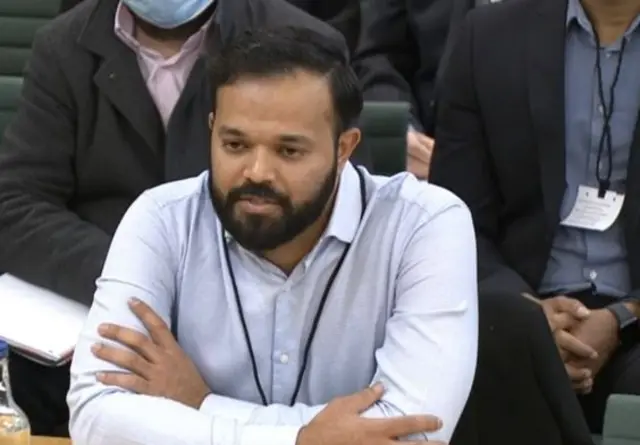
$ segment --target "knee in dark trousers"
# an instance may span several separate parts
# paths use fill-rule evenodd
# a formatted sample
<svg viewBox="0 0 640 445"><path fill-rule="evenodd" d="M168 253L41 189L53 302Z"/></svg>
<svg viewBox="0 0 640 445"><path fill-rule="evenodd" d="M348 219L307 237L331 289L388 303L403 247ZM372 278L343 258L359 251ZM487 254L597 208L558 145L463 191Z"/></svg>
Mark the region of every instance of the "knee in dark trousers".
<svg viewBox="0 0 640 445"><path fill-rule="evenodd" d="M509 445L516 443L520 445L592 445L592 441L579 405L556 349L548 324L539 306L517 295L501 295L496 293L482 292L479 298L479 346L478 365L470 399L452 440L452 445L482 444Z"/></svg>

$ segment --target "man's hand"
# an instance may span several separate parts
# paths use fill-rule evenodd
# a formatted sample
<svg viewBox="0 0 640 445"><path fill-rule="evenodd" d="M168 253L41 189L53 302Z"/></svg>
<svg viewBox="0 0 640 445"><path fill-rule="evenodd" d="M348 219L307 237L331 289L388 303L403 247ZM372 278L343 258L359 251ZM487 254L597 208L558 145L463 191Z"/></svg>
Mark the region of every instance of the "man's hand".
<svg viewBox="0 0 640 445"><path fill-rule="evenodd" d="M591 392L593 385L593 375L590 369L578 362L570 361L565 361L565 368L570 379L573 389L580 394L587 394Z"/></svg>
<svg viewBox="0 0 640 445"><path fill-rule="evenodd" d="M596 350L573 335L570 331L581 324L591 316L590 311L578 300L562 296L551 297L540 302L552 332L561 357L564 363L573 387L577 392L584 393L590 392L593 384L593 375L591 369L580 361L596 359L598 355Z"/></svg>
<svg viewBox="0 0 640 445"><path fill-rule="evenodd" d="M577 300L563 296L552 297L541 301L541 305L546 317L561 355L564 361L570 358L592 359L597 357L597 352L590 346L581 341L570 333L572 328L576 327L591 315L589 310Z"/></svg>
<svg viewBox="0 0 640 445"><path fill-rule="evenodd" d="M597 351L571 334L571 330L590 317L591 313L582 303L577 300L563 296L556 297L540 300L541 305L548 322L561 356L566 363L568 359L572 358L587 359L595 359L597 356Z"/></svg>
<svg viewBox="0 0 640 445"><path fill-rule="evenodd" d="M418 179L427 179L429 174L431 158L434 145L434 140L423 134L412 129L409 129L407 135L407 170L415 175Z"/></svg>
<svg viewBox="0 0 640 445"><path fill-rule="evenodd" d="M98 358L130 371L130 373L114 372L105 372L97 374L97 379L104 384L116 386L141 394L168 398L188 406L198 409L210 391L194 365L175 340L170 330L164 322L148 305L136 299L132 299L129 304L131 309L149 332L150 337L131 329L111 324L102 324L97 331L103 338L113 340L131 350L96 343L92 348L94 355Z"/></svg>
<svg viewBox="0 0 640 445"><path fill-rule="evenodd" d="M434 445L440 442L422 441L399 442L401 438L415 434L422 434L439 430L442 425L440 420L432 416L409 416L381 419L367 419L359 415L380 399L384 391L381 385L376 385L355 394L333 400L306 426L299 433L296 445L397 445L401 444L406 445Z"/></svg>
<svg viewBox="0 0 640 445"><path fill-rule="evenodd" d="M576 360L578 366L588 367L594 377L615 351L619 344L619 330L617 321L614 315L608 309L600 309L594 310L588 318L579 324L571 331L574 337L583 343L588 345L597 352L596 356L578 361Z"/></svg>
<svg viewBox="0 0 640 445"><path fill-rule="evenodd" d="M570 329L585 319L590 316L590 312L579 300L563 296L551 297L540 301L541 305L547 319L552 332L554 333L559 330L565 330Z"/></svg>

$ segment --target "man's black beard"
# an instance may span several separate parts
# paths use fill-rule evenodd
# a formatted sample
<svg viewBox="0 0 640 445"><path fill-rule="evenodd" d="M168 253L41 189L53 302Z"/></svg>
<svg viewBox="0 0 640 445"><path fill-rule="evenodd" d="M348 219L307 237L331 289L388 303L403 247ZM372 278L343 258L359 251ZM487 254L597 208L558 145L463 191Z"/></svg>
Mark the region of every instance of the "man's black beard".
<svg viewBox="0 0 640 445"><path fill-rule="evenodd" d="M210 169L210 193L213 206L225 230L240 244L249 251L258 252L270 251L294 239L320 218L332 196L335 187L337 174L337 159L335 159L332 168L323 181L317 193L309 200L295 207L288 196L279 193L266 184L248 182L241 186L230 190L225 199L221 191L216 187L212 173ZM236 218L234 212L235 205L241 200L249 197L256 197L268 200L277 205L281 208L282 214L279 219L257 214L244 216L243 220Z"/></svg>

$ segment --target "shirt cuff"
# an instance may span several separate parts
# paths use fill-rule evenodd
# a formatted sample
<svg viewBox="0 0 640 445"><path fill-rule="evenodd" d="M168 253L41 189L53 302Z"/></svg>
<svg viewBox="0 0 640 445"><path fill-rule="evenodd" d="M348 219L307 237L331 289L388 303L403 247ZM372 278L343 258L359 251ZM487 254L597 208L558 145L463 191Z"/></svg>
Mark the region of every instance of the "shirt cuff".
<svg viewBox="0 0 640 445"><path fill-rule="evenodd" d="M240 442L240 445L254 445L258 444L263 445L296 445L298 435L302 427L276 426L272 427L268 426L249 426L244 429Z"/></svg>
<svg viewBox="0 0 640 445"><path fill-rule="evenodd" d="M248 423L254 411L258 406L252 403L213 394L209 394L204 400L199 409L199 411L209 416L235 420L241 423Z"/></svg>
<svg viewBox="0 0 640 445"><path fill-rule="evenodd" d="M211 432L211 445L296 445L297 439L300 431L302 427L284 426L250 425L242 424L234 420L217 417L212 419Z"/></svg>

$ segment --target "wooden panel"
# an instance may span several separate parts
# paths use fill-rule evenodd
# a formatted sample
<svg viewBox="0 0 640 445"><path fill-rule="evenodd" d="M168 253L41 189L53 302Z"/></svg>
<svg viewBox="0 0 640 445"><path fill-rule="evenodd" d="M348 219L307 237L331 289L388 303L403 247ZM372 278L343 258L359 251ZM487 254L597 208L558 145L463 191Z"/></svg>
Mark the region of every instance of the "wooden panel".
<svg viewBox="0 0 640 445"><path fill-rule="evenodd" d="M31 437L31 445L72 445L69 439L58 438L36 437Z"/></svg>
<svg viewBox="0 0 640 445"><path fill-rule="evenodd" d="M51 18L56 16L60 9L60 0L0 0L0 15L8 16L27 17L42 17Z"/></svg>

